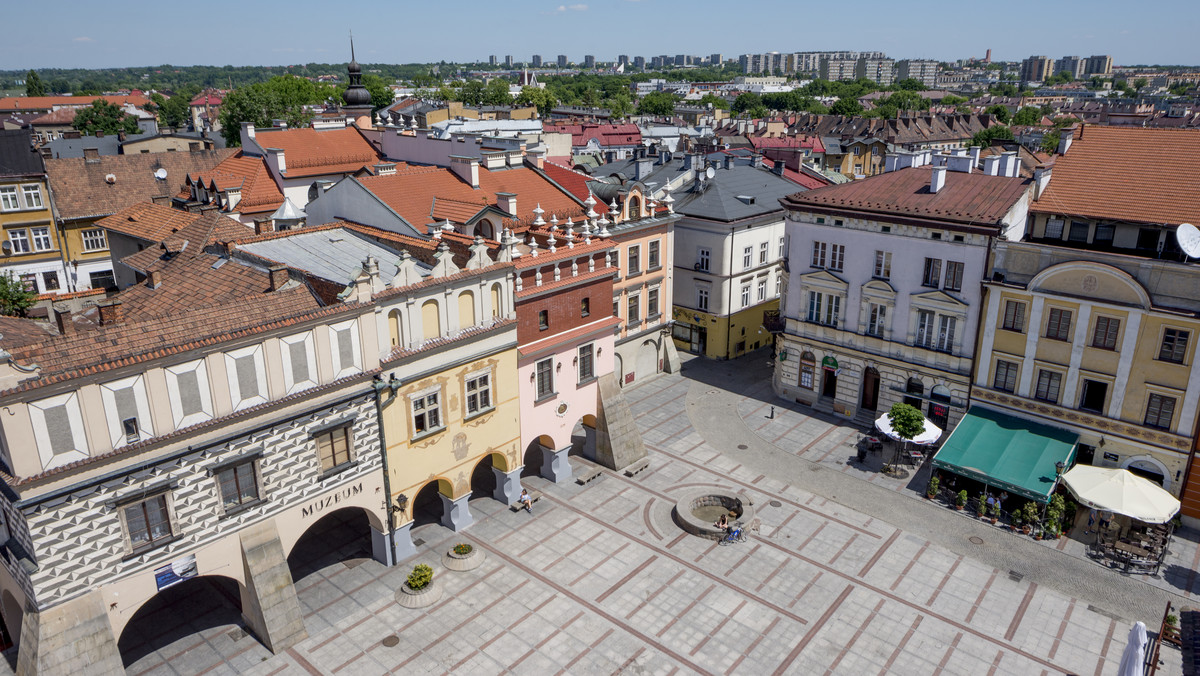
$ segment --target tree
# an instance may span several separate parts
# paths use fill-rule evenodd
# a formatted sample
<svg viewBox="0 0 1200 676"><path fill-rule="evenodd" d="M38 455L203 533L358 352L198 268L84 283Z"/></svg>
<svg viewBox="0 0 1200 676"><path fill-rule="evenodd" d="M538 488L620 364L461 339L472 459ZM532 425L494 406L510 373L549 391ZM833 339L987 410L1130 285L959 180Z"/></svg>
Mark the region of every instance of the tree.
<svg viewBox="0 0 1200 676"><path fill-rule="evenodd" d="M927 88L922 82L914 78L907 78L895 83L895 88L899 90L916 91L925 91Z"/></svg>
<svg viewBox="0 0 1200 676"><path fill-rule="evenodd" d="M509 92L509 82L500 78L496 78L488 82L482 97L483 105L508 105L512 103L513 98Z"/></svg>
<svg viewBox="0 0 1200 676"><path fill-rule="evenodd" d="M751 109L763 106L763 101L761 96L752 92L746 92L737 96L732 105L731 109L736 114L743 114Z"/></svg>
<svg viewBox="0 0 1200 676"><path fill-rule="evenodd" d="M863 112L863 105L853 98L841 98L830 107L830 112L836 115L851 116L858 115Z"/></svg>
<svg viewBox="0 0 1200 676"><path fill-rule="evenodd" d="M180 128L188 125L191 117L190 102L200 91L193 85L185 85L168 98L156 92L150 95L151 105L146 107L149 111L157 114L160 126L167 128Z"/></svg>
<svg viewBox="0 0 1200 676"><path fill-rule="evenodd" d="M71 91L71 86L69 81L65 78L59 77L49 82L49 91L50 91L56 94L65 94Z"/></svg>
<svg viewBox="0 0 1200 676"><path fill-rule="evenodd" d="M702 106L711 106L715 109L729 110L730 106L729 102L722 97L716 95L711 93L707 93L699 99L698 104Z"/></svg>
<svg viewBox="0 0 1200 676"><path fill-rule="evenodd" d="M326 85L319 85L307 79L290 75L274 77L264 82L236 88L225 96L220 110L221 132L230 147L240 146L240 131L243 123L251 123L257 126L270 127L275 119L282 120L290 127L304 127L312 117L307 106L320 103L336 95L336 88Z"/></svg>
<svg viewBox="0 0 1200 676"><path fill-rule="evenodd" d="M25 316L26 311L35 303L36 293L28 288L23 281L18 278L10 271L4 271L0 276L0 314L11 316Z"/></svg>
<svg viewBox="0 0 1200 676"><path fill-rule="evenodd" d="M558 104L558 99L553 93L545 89L531 86L524 86L514 101L516 105L531 105L537 107L540 115L544 117L548 116L552 108Z"/></svg>
<svg viewBox="0 0 1200 676"><path fill-rule="evenodd" d="M946 95L940 102L941 105L946 106L957 106L968 103L968 98L954 95Z"/></svg>
<svg viewBox="0 0 1200 676"><path fill-rule="evenodd" d="M1012 84L1006 83L1002 83L990 86L989 91L993 96L1013 97L1017 96L1019 92L1018 87Z"/></svg>
<svg viewBox="0 0 1200 676"><path fill-rule="evenodd" d="M1061 131L1058 129L1044 133L1040 146L1041 152L1049 154L1053 154L1057 151L1061 136Z"/></svg>
<svg viewBox="0 0 1200 676"><path fill-rule="evenodd" d="M137 117L126 113L122 108L99 97L93 102L92 106L81 109L76 113L72 126L85 135L95 135L99 133L114 135L119 133L134 134L140 133Z"/></svg>
<svg viewBox="0 0 1200 676"><path fill-rule="evenodd" d="M1021 108L1012 119L1012 124L1020 126L1029 126L1038 124L1042 116L1041 110L1037 107L1031 106L1027 106Z"/></svg>
<svg viewBox="0 0 1200 676"><path fill-rule="evenodd" d="M1133 88L1140 91L1142 89L1148 86L1149 82L1147 78L1143 77L1139 77L1134 80L1133 84Z"/></svg>
<svg viewBox="0 0 1200 676"><path fill-rule="evenodd" d="M31 97L38 96L46 96L46 88L37 72L31 69L26 73L26 95Z"/></svg>
<svg viewBox="0 0 1200 676"><path fill-rule="evenodd" d="M1000 104L996 104L988 107L984 113L993 115L997 120L1003 124L1008 124L1011 118L1011 114L1006 106Z"/></svg>
<svg viewBox="0 0 1200 676"><path fill-rule="evenodd" d="M376 110L392 104L395 99L393 92L386 81L378 75L374 74L366 74L362 76L362 83L371 95L371 104Z"/></svg>
<svg viewBox="0 0 1200 676"><path fill-rule="evenodd" d="M626 118L633 110L633 104L629 93L625 91L621 91L612 97L604 100L604 107L608 109L614 118Z"/></svg>
<svg viewBox="0 0 1200 676"><path fill-rule="evenodd" d="M483 105L485 86L483 82L479 80L468 80L463 86L459 88L457 100L468 106L478 106Z"/></svg>
<svg viewBox="0 0 1200 676"><path fill-rule="evenodd" d="M897 402L890 409L887 415L893 431L904 441L910 441L925 430L925 419L918 409L902 402Z"/></svg>
<svg viewBox="0 0 1200 676"><path fill-rule="evenodd" d="M1004 125L995 125L979 131L973 135L970 144L971 146L990 147L995 140L1013 140L1014 138L1010 128Z"/></svg>
<svg viewBox="0 0 1200 676"><path fill-rule="evenodd" d="M673 114L676 100L675 96L666 92L651 92L641 99L638 106L638 112L643 115L668 116Z"/></svg>

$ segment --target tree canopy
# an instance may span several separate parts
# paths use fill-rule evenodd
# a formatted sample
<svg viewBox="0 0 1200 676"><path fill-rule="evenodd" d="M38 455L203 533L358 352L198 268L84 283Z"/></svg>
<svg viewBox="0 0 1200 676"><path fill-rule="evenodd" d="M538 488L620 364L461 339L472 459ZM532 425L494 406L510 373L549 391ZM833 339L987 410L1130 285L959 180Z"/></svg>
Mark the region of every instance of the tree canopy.
<svg viewBox="0 0 1200 676"><path fill-rule="evenodd" d="M72 123L73 127L85 135L95 135L99 132L114 135L119 133L134 134L140 133L137 117L126 113L122 108L103 99L98 97L90 107L80 109L76 114Z"/></svg>
<svg viewBox="0 0 1200 676"><path fill-rule="evenodd" d="M729 102L724 98L711 93L707 93L699 99L697 103L702 106L707 106L711 105L714 109L719 109L728 110L730 106Z"/></svg>
<svg viewBox="0 0 1200 676"><path fill-rule="evenodd" d="M240 132L242 123L249 122L257 126L269 127L277 119L285 122L291 127L301 127L306 125L312 116L306 107L323 102L337 95L336 87L318 84L306 79L292 76L278 76L268 81L234 89L224 98L220 113L221 133L230 147L240 146Z"/></svg>
<svg viewBox="0 0 1200 676"><path fill-rule="evenodd" d="M553 93L547 90L531 86L523 86L521 91L515 99L515 103L519 105L532 105L538 108L539 114L543 117L548 116L552 108L558 104L558 100Z"/></svg>
<svg viewBox="0 0 1200 676"><path fill-rule="evenodd" d="M1042 116L1042 112L1040 108L1033 106L1026 106L1019 109L1012 119L1012 124L1020 126L1028 126L1038 124Z"/></svg>
<svg viewBox="0 0 1200 676"><path fill-rule="evenodd" d="M895 83L895 88L899 90L916 91L924 91L928 88L920 81L913 78L906 78Z"/></svg>
<svg viewBox="0 0 1200 676"><path fill-rule="evenodd" d="M973 135L970 144L971 146L990 147L995 140L1013 140L1014 138L1010 128L1004 125L994 125L979 131Z"/></svg>
<svg viewBox="0 0 1200 676"><path fill-rule="evenodd" d="M763 107L763 100L761 96L752 92L745 92L738 95L732 104L731 110L736 114L743 114L755 108Z"/></svg>
<svg viewBox="0 0 1200 676"><path fill-rule="evenodd" d="M673 114L676 100L675 96L666 92L651 92L643 97L639 102L638 107L639 114L661 116L668 116Z"/></svg>
<svg viewBox="0 0 1200 676"><path fill-rule="evenodd" d="M36 293L28 288L23 281L18 278L10 271L4 271L0 276L0 314L11 316L24 316L26 312L35 303Z"/></svg>
<svg viewBox="0 0 1200 676"><path fill-rule="evenodd" d="M46 96L46 88L40 77L36 71L31 69L26 73L26 95L31 97L38 96Z"/></svg>
<svg viewBox="0 0 1200 676"><path fill-rule="evenodd" d="M146 107L148 111L157 114L160 126L166 128L179 128L188 125L190 120L190 102L199 92L196 87L188 85L178 90L169 99L157 92L150 94L151 104Z"/></svg>
<svg viewBox="0 0 1200 676"><path fill-rule="evenodd" d="M902 402L896 402L891 408L887 414L893 430L904 440L911 440L924 430L924 417L918 409Z"/></svg>
<svg viewBox="0 0 1200 676"><path fill-rule="evenodd" d="M1011 118L1011 114L1006 106L999 104L995 104L985 109L985 113L995 116L998 121L1004 124L1008 124Z"/></svg>
<svg viewBox="0 0 1200 676"><path fill-rule="evenodd" d="M861 114L864 110L862 105L856 98L841 98L830 107L830 112L837 115L850 116Z"/></svg>

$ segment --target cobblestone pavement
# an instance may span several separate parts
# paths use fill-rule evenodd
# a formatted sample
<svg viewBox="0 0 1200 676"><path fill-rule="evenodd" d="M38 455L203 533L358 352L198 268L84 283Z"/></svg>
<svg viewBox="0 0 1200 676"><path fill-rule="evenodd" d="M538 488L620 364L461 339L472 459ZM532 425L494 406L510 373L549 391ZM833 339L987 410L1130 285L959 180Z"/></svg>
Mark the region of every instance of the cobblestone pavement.
<svg viewBox="0 0 1200 676"><path fill-rule="evenodd" d="M421 555L389 570L360 556L366 544L348 541L296 582L310 638L276 656L229 623L156 645L128 669L130 674L331 674L429 673L646 674L1115 674L1131 621L1141 619L1153 628L1169 595L1166 591L936 506L896 485L844 466L849 427L788 411L766 420L755 407L771 403L754 368L765 370L765 359L719 363L689 361L683 373L659 378L626 391L650 452L650 468L632 477L607 471L586 486L525 480L545 495L531 514L511 511L488 498L470 502L476 524L458 536L434 524L416 528ZM753 498L763 527L744 544L725 547L682 533L670 515L677 495L708 485L743 492ZM446 594L427 610L404 610L393 598L412 564L433 564ZM460 574L441 567L441 554L458 541L472 542L487 558L478 569ZM1168 652L1162 674L1181 674L1178 652Z"/></svg>

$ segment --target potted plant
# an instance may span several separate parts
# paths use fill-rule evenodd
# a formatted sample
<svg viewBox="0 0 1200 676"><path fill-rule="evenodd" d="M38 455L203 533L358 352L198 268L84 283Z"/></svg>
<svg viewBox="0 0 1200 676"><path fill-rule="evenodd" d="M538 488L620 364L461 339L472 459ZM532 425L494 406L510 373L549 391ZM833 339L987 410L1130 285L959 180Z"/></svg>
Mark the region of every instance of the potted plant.
<svg viewBox="0 0 1200 676"><path fill-rule="evenodd" d="M937 496L940 488L940 477L936 474L934 474L929 481L926 492L926 498L931 500Z"/></svg>
<svg viewBox="0 0 1200 676"><path fill-rule="evenodd" d="M982 520L987 516L987 506L986 502L987 498L986 493L981 493L978 498L976 508L977 517Z"/></svg>
<svg viewBox="0 0 1200 676"><path fill-rule="evenodd" d="M1024 516L1022 510L1018 509L1011 513L1010 517L1011 519L1011 529L1014 531L1020 530L1024 533L1028 534L1027 526L1024 522Z"/></svg>
<svg viewBox="0 0 1200 676"><path fill-rule="evenodd" d="M1040 512L1038 504L1031 501L1026 503L1022 509L1023 513L1024 531L1026 534L1034 532L1036 538L1040 540Z"/></svg>
<svg viewBox="0 0 1200 676"><path fill-rule="evenodd" d="M396 600L401 607L412 608L419 608L431 605L439 600L442 594L442 587L440 583L435 577L432 567L426 564L418 564L413 569L396 594Z"/></svg>
<svg viewBox="0 0 1200 676"><path fill-rule="evenodd" d="M443 564L447 569L459 572L469 571L479 567L485 561L485 553L480 549L468 543L457 543L443 557Z"/></svg>
<svg viewBox="0 0 1200 676"><path fill-rule="evenodd" d="M955 501L956 510L962 511L967 503L968 499L968 494L965 489L958 492Z"/></svg>
<svg viewBox="0 0 1200 676"><path fill-rule="evenodd" d="M990 507L990 519L992 524L995 525L997 524L1000 517L1001 511L1001 504L998 500L994 501Z"/></svg>

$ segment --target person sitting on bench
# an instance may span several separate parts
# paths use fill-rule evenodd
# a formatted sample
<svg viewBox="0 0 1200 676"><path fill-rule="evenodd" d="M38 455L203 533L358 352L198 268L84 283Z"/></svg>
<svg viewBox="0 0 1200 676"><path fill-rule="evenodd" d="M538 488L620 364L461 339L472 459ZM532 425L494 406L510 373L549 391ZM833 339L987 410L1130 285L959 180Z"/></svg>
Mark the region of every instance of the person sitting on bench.
<svg viewBox="0 0 1200 676"><path fill-rule="evenodd" d="M519 503L523 506L525 510L531 514L532 512L532 498L526 489L523 488L522 492L519 499Z"/></svg>

